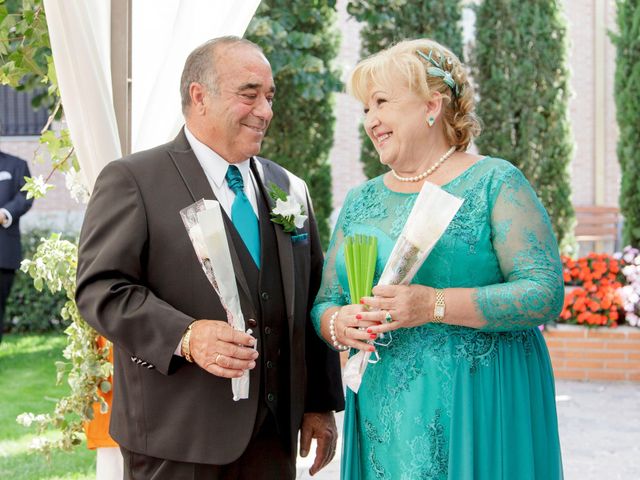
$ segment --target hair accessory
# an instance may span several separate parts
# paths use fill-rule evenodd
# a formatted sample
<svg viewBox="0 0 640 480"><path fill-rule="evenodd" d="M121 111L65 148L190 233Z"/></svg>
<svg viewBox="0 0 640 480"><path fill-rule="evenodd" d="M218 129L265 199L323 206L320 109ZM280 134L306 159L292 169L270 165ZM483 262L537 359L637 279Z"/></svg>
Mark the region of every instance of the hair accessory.
<svg viewBox="0 0 640 480"><path fill-rule="evenodd" d="M427 73L432 76L441 77L446 85L451 89L455 97L459 97L461 92L460 88L453 78L451 72L444 70L443 65L432 57L433 51L429 50L429 56L425 55L422 51L416 49L416 53L434 66L427 69ZM447 63L452 64L451 58L447 58Z"/></svg>

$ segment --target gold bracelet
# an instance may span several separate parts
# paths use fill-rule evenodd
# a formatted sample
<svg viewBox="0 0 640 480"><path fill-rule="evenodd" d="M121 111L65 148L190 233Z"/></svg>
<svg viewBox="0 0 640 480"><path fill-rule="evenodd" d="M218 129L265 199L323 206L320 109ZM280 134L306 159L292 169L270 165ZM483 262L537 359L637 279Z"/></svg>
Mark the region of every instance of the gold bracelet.
<svg viewBox="0 0 640 480"><path fill-rule="evenodd" d="M435 289L435 297L434 314L433 323L442 323L444 319L445 311L445 303L444 290L440 289Z"/></svg>
<svg viewBox="0 0 640 480"><path fill-rule="evenodd" d="M191 363L193 363L193 360L191 356L190 349L190 338L193 325L196 322L192 322L187 328L185 333L182 338L181 345L181 352L186 360Z"/></svg>

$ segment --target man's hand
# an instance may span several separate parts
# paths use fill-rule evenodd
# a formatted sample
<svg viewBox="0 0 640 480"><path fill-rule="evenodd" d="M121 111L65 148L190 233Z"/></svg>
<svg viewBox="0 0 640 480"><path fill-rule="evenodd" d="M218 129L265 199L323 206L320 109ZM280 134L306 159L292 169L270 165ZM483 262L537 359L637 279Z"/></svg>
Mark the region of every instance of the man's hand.
<svg viewBox="0 0 640 480"><path fill-rule="evenodd" d="M229 378L241 377L244 371L255 368L258 352L252 347L255 345L256 339L250 335L233 329L226 321L198 320L192 326L189 344L191 356L195 363L208 372L220 377Z"/></svg>
<svg viewBox="0 0 640 480"><path fill-rule="evenodd" d="M0 225L4 225L4 224L7 220L7 218L3 211L0 211Z"/></svg>
<svg viewBox="0 0 640 480"><path fill-rule="evenodd" d="M333 411L326 413L308 413L304 414L301 428L300 447L300 455L305 458L309 452L312 438L315 438L317 442L316 454L314 462L309 471L310 475L312 476L327 465L335 456L338 434Z"/></svg>

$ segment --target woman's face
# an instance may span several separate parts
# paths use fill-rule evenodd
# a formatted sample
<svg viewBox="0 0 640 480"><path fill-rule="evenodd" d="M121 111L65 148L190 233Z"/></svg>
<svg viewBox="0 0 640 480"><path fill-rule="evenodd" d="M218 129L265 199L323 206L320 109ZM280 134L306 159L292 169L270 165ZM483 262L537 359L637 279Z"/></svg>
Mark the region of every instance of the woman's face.
<svg viewBox="0 0 640 480"><path fill-rule="evenodd" d="M379 85L373 85L368 94L368 100L365 105L365 128L379 155L381 163L395 169L394 165L404 165L409 166L420 161L427 143L427 102L405 86L384 87Z"/></svg>

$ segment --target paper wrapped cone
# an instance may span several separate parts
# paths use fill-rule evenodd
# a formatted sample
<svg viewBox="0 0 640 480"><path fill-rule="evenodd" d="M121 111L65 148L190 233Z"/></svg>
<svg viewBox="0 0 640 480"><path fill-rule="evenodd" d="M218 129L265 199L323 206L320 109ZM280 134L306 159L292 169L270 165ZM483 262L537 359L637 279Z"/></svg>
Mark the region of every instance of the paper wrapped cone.
<svg viewBox="0 0 640 480"><path fill-rule="evenodd" d="M229 323L234 329L245 332L244 319L240 304L235 276L221 210L219 202L211 200L199 200L199 201L180 211L180 213L199 260L206 275L219 297L226 312ZM245 371L242 377L232 379L232 391L234 400L247 399L249 394L249 371Z"/></svg>

